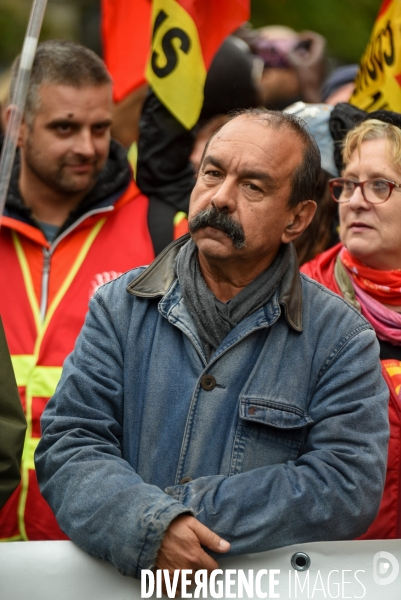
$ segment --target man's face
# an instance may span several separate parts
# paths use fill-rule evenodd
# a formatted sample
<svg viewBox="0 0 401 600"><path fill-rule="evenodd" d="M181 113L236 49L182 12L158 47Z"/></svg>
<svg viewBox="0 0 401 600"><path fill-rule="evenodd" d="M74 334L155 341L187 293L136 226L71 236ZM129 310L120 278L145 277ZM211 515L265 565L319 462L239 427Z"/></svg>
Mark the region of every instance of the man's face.
<svg viewBox="0 0 401 600"><path fill-rule="evenodd" d="M289 209L287 204L291 191L291 177L294 170L302 161L302 144L295 132L285 127L276 130L254 117L241 116L226 124L211 141L200 169L197 181L191 197L189 216L189 228L201 254L212 260L234 259L253 263L270 264L282 242L288 242L299 234L292 235L291 227L298 209ZM205 226L203 211L212 209L210 226ZM235 227L232 237L225 229L224 220ZM240 235L242 229L243 241Z"/></svg>
<svg viewBox="0 0 401 600"><path fill-rule="evenodd" d="M97 177L106 162L109 150L112 107L111 89L109 85L91 86L77 88L66 85L46 85L41 86L39 92L41 100L38 111L35 115L31 124L23 123L20 140L22 166L31 181L37 180L59 194L71 195L88 193L96 183Z"/></svg>

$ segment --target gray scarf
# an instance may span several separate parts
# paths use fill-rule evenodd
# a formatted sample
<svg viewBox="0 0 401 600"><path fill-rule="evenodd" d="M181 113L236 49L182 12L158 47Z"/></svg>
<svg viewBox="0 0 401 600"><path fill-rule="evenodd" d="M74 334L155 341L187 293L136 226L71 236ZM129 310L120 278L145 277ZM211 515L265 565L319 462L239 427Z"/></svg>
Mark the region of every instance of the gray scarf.
<svg viewBox="0 0 401 600"><path fill-rule="evenodd" d="M269 300L277 289L288 267L290 259L290 249L287 244L283 244L271 265L258 276L227 303L219 301L207 286L200 270L197 247L190 239L183 247L177 256L175 268L180 284L185 304L194 322L208 360L228 334L235 326L247 316L257 310Z"/></svg>

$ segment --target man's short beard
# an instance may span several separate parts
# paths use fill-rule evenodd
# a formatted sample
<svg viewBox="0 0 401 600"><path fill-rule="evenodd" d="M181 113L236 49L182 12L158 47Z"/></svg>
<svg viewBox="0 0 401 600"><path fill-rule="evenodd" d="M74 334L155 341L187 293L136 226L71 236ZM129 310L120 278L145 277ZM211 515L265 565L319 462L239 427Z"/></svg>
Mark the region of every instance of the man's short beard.
<svg viewBox="0 0 401 600"><path fill-rule="evenodd" d="M29 136L28 137L25 150L25 161L28 168L35 176L38 179L48 187L60 194L68 196L83 193L87 194L91 191L97 182L100 171L99 168L95 168L92 174L91 179L83 183L65 174L64 170L65 162L48 165L37 152ZM83 160L75 162L78 166L80 164L84 165L91 161Z"/></svg>
<svg viewBox="0 0 401 600"><path fill-rule="evenodd" d="M220 230L228 236L232 241L235 248L239 250L246 245L245 236L242 226L225 212L219 211L214 207L198 212L189 222L189 230L191 234L202 228L209 226Z"/></svg>

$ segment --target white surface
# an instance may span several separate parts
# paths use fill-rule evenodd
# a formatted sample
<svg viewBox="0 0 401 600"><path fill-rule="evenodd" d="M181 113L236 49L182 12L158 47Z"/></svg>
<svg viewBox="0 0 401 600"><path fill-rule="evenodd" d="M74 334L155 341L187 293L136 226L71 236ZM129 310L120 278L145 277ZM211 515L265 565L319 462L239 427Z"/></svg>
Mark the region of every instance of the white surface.
<svg viewBox="0 0 401 600"><path fill-rule="evenodd" d="M24 41L23 49L21 54L20 69L31 70L33 62L35 57L38 40L38 38L27 36Z"/></svg>
<svg viewBox="0 0 401 600"><path fill-rule="evenodd" d="M274 588L275 597L286 600L292 598L319 600L325 598L363 598L367 600L401 600L401 569L392 583L385 583L397 573L397 563L401 568L401 540L383 540L385 541L339 542L302 544L259 554L247 555L220 560L220 566L223 570L232 569L243 569L247 578L252 568L255 576L262 570L281 570L273 576L279 583ZM0 600L139 600L141 592L140 582L123 576L111 565L91 557L70 542L13 542L0 544ZM298 583L295 595L295 572L291 565L291 556L298 551L306 552L311 560L309 575L309 591L306 583L302 592ZM261 579L261 590L271 597L269 591L269 576L263 575ZM303 586L307 572L298 572L298 578ZM376 573L374 578L374 561L376 555ZM386 552L392 555L377 555L378 552ZM230 591L236 595L235 584ZM291 572L291 590L289 585Z"/></svg>

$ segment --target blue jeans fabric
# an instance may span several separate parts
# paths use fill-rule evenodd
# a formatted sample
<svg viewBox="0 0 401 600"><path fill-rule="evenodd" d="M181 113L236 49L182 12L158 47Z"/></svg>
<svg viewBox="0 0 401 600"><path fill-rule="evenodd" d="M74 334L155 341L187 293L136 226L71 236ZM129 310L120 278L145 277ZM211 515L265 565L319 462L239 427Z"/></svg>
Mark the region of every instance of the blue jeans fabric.
<svg viewBox="0 0 401 600"><path fill-rule="evenodd" d="M301 274L303 331L299 332L288 324L277 292L266 305L237 324L207 363L191 318L183 302L178 279L161 299L135 297L126 291L127 284L144 270L139 268L100 288L90 303L90 309L73 353L66 359L60 384L42 416L43 436L36 453L36 467L41 490L67 536L92 555L110 561L124 574L139 577L141 569L152 568L165 531L175 517L188 512L231 543L231 555L258 552L296 543L355 538L365 531L377 513L384 483L388 436L388 389L382 378L376 336L367 321L341 298ZM203 375L212 374L217 383L211 391L201 387ZM180 485L183 477L192 479Z"/></svg>

